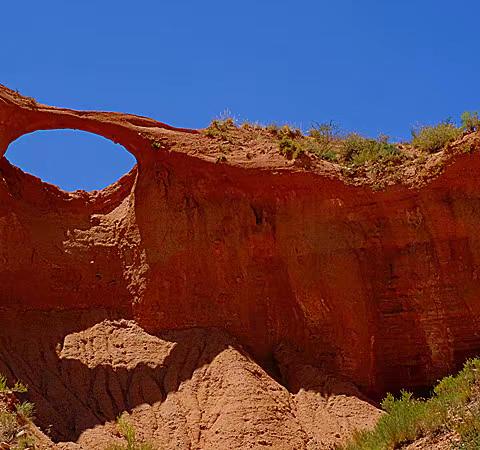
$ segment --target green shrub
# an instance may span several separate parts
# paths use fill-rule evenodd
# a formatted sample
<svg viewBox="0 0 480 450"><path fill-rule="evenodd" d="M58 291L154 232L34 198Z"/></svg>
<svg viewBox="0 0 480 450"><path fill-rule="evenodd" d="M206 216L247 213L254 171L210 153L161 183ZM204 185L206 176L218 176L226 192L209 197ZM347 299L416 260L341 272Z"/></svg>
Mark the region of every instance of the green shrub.
<svg viewBox="0 0 480 450"><path fill-rule="evenodd" d="M334 162L338 159L336 150L339 140L340 129L334 122L330 121L331 122L319 123L315 124L309 131L309 136L311 139L307 140L306 150L311 153L314 154L322 159Z"/></svg>
<svg viewBox="0 0 480 450"><path fill-rule="evenodd" d="M335 148L327 145L327 146L322 143L320 143L314 139L310 137L305 137L302 141L301 145L303 150L308 153L315 155L321 159L326 160L332 162L336 162L338 158L337 159L337 154Z"/></svg>
<svg viewBox="0 0 480 450"><path fill-rule="evenodd" d="M285 136L281 138L279 144L280 152L289 159L295 159L300 155L304 153L304 149L300 142L290 137Z"/></svg>
<svg viewBox="0 0 480 450"><path fill-rule="evenodd" d="M412 130L412 145L422 151L429 153L434 153L441 150L449 143L457 139L461 136L462 131L454 125L451 121L448 120L434 126L425 126Z"/></svg>
<svg viewBox="0 0 480 450"><path fill-rule="evenodd" d="M464 422L460 424L457 430L460 436L460 441L454 448L457 450L478 450L480 447L480 412L477 408L471 416L467 418Z"/></svg>
<svg viewBox="0 0 480 450"><path fill-rule="evenodd" d="M13 441L20 430L18 429L20 428L15 414L5 411L0 411L0 442L5 442L9 443Z"/></svg>
<svg viewBox="0 0 480 450"><path fill-rule="evenodd" d="M391 161L400 159L402 155L399 149L394 144L389 144L386 137L384 137L377 139L366 138L356 133L351 133L343 139L339 150L339 154L341 161L347 164L360 165L373 161Z"/></svg>
<svg viewBox="0 0 480 450"><path fill-rule="evenodd" d="M270 124L265 127L265 128L267 131L274 135L277 135L280 129L280 128L277 124L273 123Z"/></svg>
<svg viewBox="0 0 480 450"><path fill-rule="evenodd" d="M33 404L29 402L25 401L21 403L16 405L16 410L17 414L21 415L25 419L29 420L33 420L35 408Z"/></svg>
<svg viewBox="0 0 480 450"><path fill-rule="evenodd" d="M154 450L154 448L151 444L147 443L141 443L137 441L135 428L122 416L117 419L117 427L119 431L123 438L127 441L126 444L112 444L107 447L106 450Z"/></svg>
<svg viewBox="0 0 480 450"><path fill-rule="evenodd" d="M382 403L382 408L387 412L379 420L375 428L370 431L357 432L349 443L343 446L343 450L369 450L392 449L402 444L410 442L427 433L434 433L441 429L455 430L462 438L463 445L462 449L479 449L475 445L479 442L480 430L480 415L472 413L469 403L472 397L473 389L478 387L480 379L480 359L475 359L467 362L462 370L458 375L444 378L434 389L433 395L429 400L415 399L410 393L402 392L400 398L395 399L392 394L388 394Z"/></svg>
<svg viewBox="0 0 480 450"><path fill-rule="evenodd" d="M479 117L478 112L472 112L466 111L461 115L462 129L467 132L471 132L480 131L480 121Z"/></svg>
<svg viewBox="0 0 480 450"><path fill-rule="evenodd" d="M204 131L205 134L210 137L219 137L223 138L227 136L228 132L236 128L235 120L230 117L223 119L214 119L210 124Z"/></svg>
<svg viewBox="0 0 480 450"><path fill-rule="evenodd" d="M332 122L327 123L318 124L309 130L308 136L304 136L297 130L293 130L288 127L279 128L278 134L281 138L279 145L281 153L285 155L288 159L296 158L303 153L310 153L322 159L334 162L340 161L345 164L354 165L361 165L371 161L396 161L401 159L402 155L400 151L395 145L388 143L388 139L385 135L378 139L372 139L366 138L356 133L352 133L344 137L340 137L339 128Z"/></svg>
<svg viewBox="0 0 480 450"><path fill-rule="evenodd" d="M15 410L11 411L6 405L12 400L12 394L27 392L26 386L17 381L12 388L9 387L5 376L0 375L0 401L0 417L0 442L6 443L13 450L21 450L33 447L33 440L31 435L26 431L25 427L26 423L32 419L34 408L33 404L28 402L18 403L15 404ZM13 397L15 403L17 398Z"/></svg>

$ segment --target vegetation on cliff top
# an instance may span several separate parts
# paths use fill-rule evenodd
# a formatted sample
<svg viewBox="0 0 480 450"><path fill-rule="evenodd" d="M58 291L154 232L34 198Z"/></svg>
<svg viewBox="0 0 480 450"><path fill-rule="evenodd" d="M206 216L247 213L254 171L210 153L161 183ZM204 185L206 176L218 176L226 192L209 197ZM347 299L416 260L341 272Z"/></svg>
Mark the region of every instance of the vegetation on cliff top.
<svg viewBox="0 0 480 450"><path fill-rule="evenodd" d="M282 126L272 125L264 126L245 123L240 128L268 131L273 140L277 142L279 152L288 159L295 159L305 155L311 155L320 159L340 164L347 167L358 167L369 163L378 162L389 164L397 164L414 155L427 155L441 151L445 146L466 134L480 130L480 120L477 112L464 112L461 117L461 125L457 126L449 119L436 125L420 126L412 130L412 138L411 142L399 144L390 143L388 136L382 135L377 138L369 138L356 133L342 133L338 125L332 122L314 124L306 134L297 128L286 125ZM230 117L214 120L204 132L209 137L221 139L228 143L234 143L234 138L230 132L234 129L238 129L235 120Z"/></svg>
<svg viewBox="0 0 480 450"><path fill-rule="evenodd" d="M426 446L418 448L436 448L431 442L434 438L443 437L450 445L453 450L472 450L480 448L480 359L474 359L467 362L461 372L455 376L449 376L440 381L434 389L432 397L426 400L414 398L412 394L407 392L402 392L399 398L395 399L391 393L382 401L382 408L386 411L372 431L357 432L349 443L342 447L342 450L379 450L400 448L422 437L426 439Z"/></svg>

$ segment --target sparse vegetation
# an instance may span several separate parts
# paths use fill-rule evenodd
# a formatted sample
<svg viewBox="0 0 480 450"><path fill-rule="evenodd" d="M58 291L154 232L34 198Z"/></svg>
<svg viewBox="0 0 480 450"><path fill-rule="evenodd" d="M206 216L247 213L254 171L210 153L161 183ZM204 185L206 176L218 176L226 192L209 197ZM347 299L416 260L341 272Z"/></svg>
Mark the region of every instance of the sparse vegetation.
<svg viewBox="0 0 480 450"><path fill-rule="evenodd" d="M120 434L122 438L126 440L126 444L112 444L108 446L105 450L156 450L151 444L144 442L138 442L136 435L136 431L133 425L126 420L124 416L122 416L117 419L117 427Z"/></svg>
<svg viewBox="0 0 480 450"><path fill-rule="evenodd" d="M382 408L386 411L372 431L358 432L353 438L351 442L344 446L342 450L377 450L398 448L403 444L411 442L420 437L442 432L452 434L452 448L468 450L478 449L480 441L480 359L474 359L467 362L459 375L445 377L434 389L432 397L426 400L414 398L411 393L402 392L400 398L396 399L389 393L382 403Z"/></svg>
<svg viewBox="0 0 480 450"><path fill-rule="evenodd" d="M280 126L274 123L266 126L244 122L239 127L231 116L213 120L204 132L207 136L221 140L220 144L221 153L230 155L235 149L235 145L240 138L241 145L245 145L244 137L238 133L249 133L248 137L255 145L268 144L273 140L277 143L279 153L290 161L305 155L338 164L350 174L358 173L357 169L365 165L370 176L379 176L386 173L382 167L386 167L387 173L392 173L390 168L408 161L416 161L420 164L425 163L430 154L443 150L446 145L469 133L480 131L480 120L478 112L464 112L461 117L461 126L456 126L452 121L448 120L436 125L418 127L412 131L412 143L391 143L388 136L382 134L377 138L367 137L355 132L343 133L338 125L332 121L314 124L305 135L299 128L288 125ZM476 146L470 141L464 143L462 148L465 153L475 150ZM227 158L221 155L217 157L216 163L226 162ZM249 153L247 159L251 159L253 154ZM228 145L228 152L222 149Z"/></svg>
<svg viewBox="0 0 480 450"><path fill-rule="evenodd" d="M27 387L18 381L11 389L8 385L6 377L0 374L0 442L8 446L7 448L14 450L25 450L33 447L33 440L29 433L27 427L30 421L33 417L34 407L32 403L26 402L19 402L15 395L19 393L26 393Z"/></svg>
<svg viewBox="0 0 480 450"><path fill-rule="evenodd" d="M333 162L337 161L338 157L336 150L338 146L340 134L340 130L337 124L332 121L328 122L322 123L317 123L310 129L308 134L311 138L307 145L307 148L310 153L314 154L322 159Z"/></svg>
<svg viewBox="0 0 480 450"><path fill-rule="evenodd" d="M301 143L290 137L285 136L281 138L279 144L280 152L288 158L286 159L294 159L301 155L305 150Z"/></svg>
<svg viewBox="0 0 480 450"><path fill-rule="evenodd" d="M210 124L203 132L209 137L218 137L225 138L228 136L228 132L236 128L236 125L234 119L230 117L223 119L214 119Z"/></svg>
<svg viewBox="0 0 480 450"><path fill-rule="evenodd" d="M8 387L7 377L0 375L0 394L15 393L23 393L27 392L27 387L22 383L18 381L15 384L12 388Z"/></svg>
<svg viewBox="0 0 480 450"><path fill-rule="evenodd" d="M434 153L440 151L449 143L459 138L462 134L462 130L449 120L447 120L437 125L431 126L425 126L412 130L412 145L420 150L420 151L428 153Z"/></svg>
<svg viewBox="0 0 480 450"><path fill-rule="evenodd" d="M157 150L162 149L163 146L161 142L156 140L155 140L153 141L152 141L151 145L154 150Z"/></svg>
<svg viewBox="0 0 480 450"><path fill-rule="evenodd" d="M340 136L338 127L331 122L329 123L319 124L311 129L308 136L296 135L292 137L284 134L279 143L280 151L290 159L295 158L304 153L310 153L322 159L334 162L340 162L346 165L355 166L361 165L373 161L399 161L402 156L401 151L395 145L388 143L388 138L384 136L377 139L366 138L356 133L351 133L345 136Z"/></svg>
<svg viewBox="0 0 480 450"><path fill-rule="evenodd" d="M462 129L466 132L473 132L480 131L480 120L478 112L472 112L466 111L461 115Z"/></svg>
<svg viewBox="0 0 480 450"><path fill-rule="evenodd" d="M346 164L357 165L361 165L371 161L390 161L399 160L401 157L401 152L395 145L388 143L388 138L383 136L377 139L366 138L356 133L350 133L342 142L340 148L340 160Z"/></svg>

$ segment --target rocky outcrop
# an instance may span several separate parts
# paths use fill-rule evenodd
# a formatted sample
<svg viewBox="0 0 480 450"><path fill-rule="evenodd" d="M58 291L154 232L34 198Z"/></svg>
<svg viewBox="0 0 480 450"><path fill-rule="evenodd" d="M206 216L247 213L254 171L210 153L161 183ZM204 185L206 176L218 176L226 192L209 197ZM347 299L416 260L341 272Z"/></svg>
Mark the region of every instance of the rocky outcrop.
<svg viewBox="0 0 480 450"><path fill-rule="evenodd" d="M0 162L0 306L4 312L35 311L54 312L101 308L135 321L149 334L195 327L223 329L238 340L249 354L271 371L286 371L277 355L286 346L301 355L304 363L352 381L371 396L400 388L422 388L458 366L480 350L479 312L480 210L479 152L447 154L444 172L437 176L440 165L429 167L432 179L416 188L415 180L376 191L366 184L350 183L338 168L324 161L312 166L287 162L274 148L252 154L250 149L241 147L224 163L218 163L219 147L206 135L190 130L177 129L147 118L115 113L81 112L40 105L4 88L0 88L0 156L17 137L36 130L70 128L94 132L122 145L136 157L138 165L117 183L101 191L66 193L18 170L3 157ZM478 148L478 137L470 137L473 146Z"/></svg>

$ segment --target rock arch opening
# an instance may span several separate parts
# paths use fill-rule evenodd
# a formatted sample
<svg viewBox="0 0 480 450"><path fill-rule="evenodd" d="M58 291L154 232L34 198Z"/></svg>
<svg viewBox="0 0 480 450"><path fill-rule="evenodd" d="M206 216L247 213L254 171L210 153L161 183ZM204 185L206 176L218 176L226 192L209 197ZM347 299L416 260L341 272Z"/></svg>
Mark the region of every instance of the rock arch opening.
<svg viewBox="0 0 480 450"><path fill-rule="evenodd" d="M10 144L5 156L10 162L24 171L33 175L48 183L54 184L66 191L72 191L81 190L90 191L103 189L115 182L132 169L136 163L135 157L122 146L96 134L78 130L66 129L55 129L53 130L39 130L22 136Z"/></svg>

